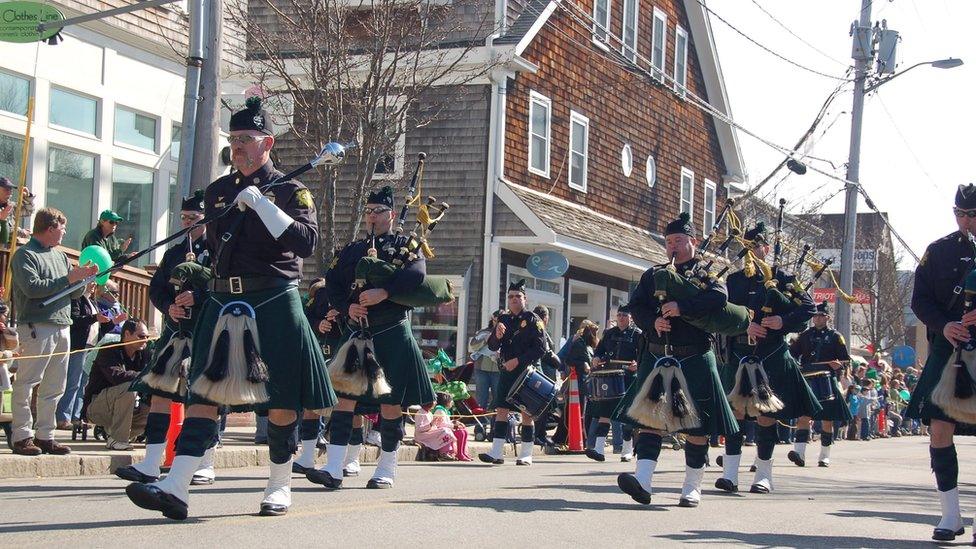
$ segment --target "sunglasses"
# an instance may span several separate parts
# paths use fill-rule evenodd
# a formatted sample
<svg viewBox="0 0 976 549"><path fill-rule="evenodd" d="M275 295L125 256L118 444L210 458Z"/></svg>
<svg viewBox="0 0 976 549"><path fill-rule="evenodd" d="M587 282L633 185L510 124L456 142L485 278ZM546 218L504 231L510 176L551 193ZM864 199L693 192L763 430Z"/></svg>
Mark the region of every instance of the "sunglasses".
<svg viewBox="0 0 976 549"><path fill-rule="evenodd" d="M228 143L232 145L237 144L242 145L246 145L252 143L256 141L265 139L267 136L237 135L235 136L228 136Z"/></svg>
<svg viewBox="0 0 976 549"><path fill-rule="evenodd" d="M384 206L378 207L364 207L363 211L365 215L376 214L380 214L392 211L392 209Z"/></svg>
<svg viewBox="0 0 976 549"><path fill-rule="evenodd" d="M976 209L972 209L966 210L959 208L953 207L953 211L956 217L961 217L976 218Z"/></svg>

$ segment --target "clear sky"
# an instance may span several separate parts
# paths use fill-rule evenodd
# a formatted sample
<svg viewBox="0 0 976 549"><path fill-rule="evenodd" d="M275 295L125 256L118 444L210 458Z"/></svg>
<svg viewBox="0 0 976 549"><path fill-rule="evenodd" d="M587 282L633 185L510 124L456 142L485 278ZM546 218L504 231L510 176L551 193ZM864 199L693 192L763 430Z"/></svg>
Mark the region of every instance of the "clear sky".
<svg viewBox="0 0 976 549"><path fill-rule="evenodd" d="M954 57L964 59L965 65L945 71L922 65L866 97L859 178L881 211L888 211L893 225L920 257L928 243L956 229L950 208L957 185L976 181L974 125L976 121L976 47L973 38L976 19L976 0L873 0L872 21L887 20L888 28L899 31L898 71L918 62ZM813 121L822 103L840 82L802 70L760 49L713 16L712 23L734 119L742 126L778 144L791 148ZM785 57L817 71L841 77L852 63L849 29L861 9L861 0L708 0L707 5L720 16L757 41ZM844 176L849 147L852 94L850 84L834 102L815 136L811 154L834 162L837 175ZM810 171L804 176L789 176L768 197L785 197L789 202L788 209L803 210L823 201L826 214L844 211L841 183ZM758 183L782 160L783 155L740 131L740 143L751 183ZM800 38L796 38L760 9L765 9ZM914 268L915 262L905 253L902 268ZM830 165L810 160L811 165L832 171ZM765 187L771 192L779 175ZM858 211L868 211L862 199Z"/></svg>

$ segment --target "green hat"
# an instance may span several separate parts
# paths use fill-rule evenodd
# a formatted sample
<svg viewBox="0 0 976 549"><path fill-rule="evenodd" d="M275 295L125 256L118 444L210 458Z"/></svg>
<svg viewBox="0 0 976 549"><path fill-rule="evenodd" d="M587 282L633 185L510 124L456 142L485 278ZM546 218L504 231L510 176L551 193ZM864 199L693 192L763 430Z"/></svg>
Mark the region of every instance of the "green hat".
<svg viewBox="0 0 976 549"><path fill-rule="evenodd" d="M115 221L117 222L124 221L124 218L119 215L110 209L106 209L99 214L99 220Z"/></svg>

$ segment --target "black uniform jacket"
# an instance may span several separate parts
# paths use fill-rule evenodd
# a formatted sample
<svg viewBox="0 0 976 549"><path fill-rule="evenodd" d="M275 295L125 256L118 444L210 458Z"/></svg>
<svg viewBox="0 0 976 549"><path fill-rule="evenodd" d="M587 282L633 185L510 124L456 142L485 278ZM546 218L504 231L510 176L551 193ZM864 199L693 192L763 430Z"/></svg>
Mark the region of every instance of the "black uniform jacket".
<svg viewBox="0 0 976 549"><path fill-rule="evenodd" d="M278 239L273 238L256 212L247 207L243 213L235 207L226 215L207 224L207 244L216 276L226 278L235 276L248 277L277 277L293 280L301 278L302 259L311 255L317 242L318 232L315 209L311 194L303 184L294 179L262 192L294 220ZM231 173L216 180L207 187L205 194L205 214L209 216L233 204L238 193L247 186L262 186L281 175L270 161L246 178L239 172ZM233 235L225 245L223 240L228 232Z"/></svg>
<svg viewBox="0 0 976 549"><path fill-rule="evenodd" d="M817 364L812 366L810 364L835 360L845 361L850 359L849 352L842 335L830 328L819 329L811 327L800 334L790 346L790 352L800 362L803 371L832 370L828 364Z"/></svg>
<svg viewBox="0 0 976 549"><path fill-rule="evenodd" d="M188 243L189 235L177 244L167 250L152 277L149 286L149 297L154 307L166 316L170 307L174 302L178 291L170 282L170 277L173 269L178 265L186 261L186 256L189 250ZM195 240L192 245L192 251L196 257L196 262L205 265L209 265L209 253L206 247L205 237L201 237ZM206 294L203 290L194 290L194 304L201 305Z"/></svg>
<svg viewBox="0 0 976 549"><path fill-rule="evenodd" d="M518 314L506 313L501 316L499 321L505 325L506 331L501 339L496 338L494 329L488 339L489 350L499 351L499 365L510 359L518 358L518 367L522 367L532 364L541 358L545 351L545 330L542 322L532 311L524 310Z"/></svg>
<svg viewBox="0 0 976 549"><path fill-rule="evenodd" d="M960 232L956 231L930 244L916 268L911 307L916 316L926 325L930 334L941 334L946 323L959 320L962 316L963 304L962 287L965 277L973 268L976 251L972 242Z"/></svg>
<svg viewBox="0 0 976 549"><path fill-rule="evenodd" d="M762 274L758 271L751 277L747 277L743 270L736 271L728 277L727 282L728 298L729 302L744 306L753 311L759 311L765 303L767 291ZM792 300L793 310L779 314L783 321L783 327L779 330L766 329L770 337L783 336L788 333L800 332L806 328L807 323L817 310L808 292L802 292L797 297L799 304ZM775 274L778 287L781 291L793 282L791 277L778 269Z"/></svg>

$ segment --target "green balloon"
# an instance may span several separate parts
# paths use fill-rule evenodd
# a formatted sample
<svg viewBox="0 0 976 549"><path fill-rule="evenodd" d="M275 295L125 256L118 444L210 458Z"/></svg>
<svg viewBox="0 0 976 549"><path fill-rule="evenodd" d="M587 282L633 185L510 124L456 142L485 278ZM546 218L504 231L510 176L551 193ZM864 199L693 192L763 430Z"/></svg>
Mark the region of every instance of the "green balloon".
<svg viewBox="0 0 976 549"><path fill-rule="evenodd" d="M899 393L903 400L910 400L910 393L907 389L902 389Z"/></svg>
<svg viewBox="0 0 976 549"><path fill-rule="evenodd" d="M113 265L113 262L108 251L104 247L97 245L90 245L82 250L79 257L79 264L83 266L90 263L99 267L99 271L104 271ZM98 285L103 286L109 281L110 273L106 273L97 277L96 281Z"/></svg>

